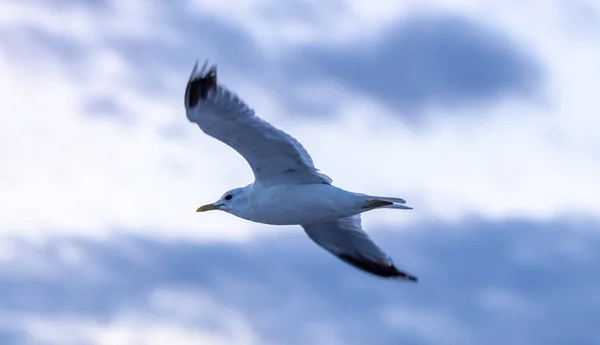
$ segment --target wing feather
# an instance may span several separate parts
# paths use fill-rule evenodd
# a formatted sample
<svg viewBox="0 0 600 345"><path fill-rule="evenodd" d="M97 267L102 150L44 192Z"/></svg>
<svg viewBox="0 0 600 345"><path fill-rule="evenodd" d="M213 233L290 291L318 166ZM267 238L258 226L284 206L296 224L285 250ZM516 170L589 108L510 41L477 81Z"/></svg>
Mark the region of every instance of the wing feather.
<svg viewBox="0 0 600 345"><path fill-rule="evenodd" d="M340 219L330 222L302 225L306 233L314 242L340 259L349 264L357 268L378 276L389 278L399 278L411 281L417 281L416 277L397 269L389 256L384 253L369 237L367 233L362 230L360 214Z"/></svg>
<svg viewBox="0 0 600 345"><path fill-rule="evenodd" d="M327 176L319 172L315 167L311 157L304 147L294 138L255 115L255 111L251 108L234 93L217 83L216 66L207 67L207 62L199 71L197 62L186 88L185 99L185 106L188 119L198 125L203 132L223 142L231 147L244 157L250 166L255 176L256 182L266 185L324 183L329 184L333 181Z"/></svg>

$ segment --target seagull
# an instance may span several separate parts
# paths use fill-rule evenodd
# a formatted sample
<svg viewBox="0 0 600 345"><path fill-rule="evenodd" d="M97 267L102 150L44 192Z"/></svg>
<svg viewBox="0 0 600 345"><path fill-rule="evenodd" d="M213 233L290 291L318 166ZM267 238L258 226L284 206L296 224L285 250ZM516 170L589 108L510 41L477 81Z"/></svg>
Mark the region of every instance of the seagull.
<svg viewBox="0 0 600 345"><path fill-rule="evenodd" d="M255 111L233 92L217 82L217 67L206 60L200 69L197 60L186 87L184 103L188 120L198 125L204 133L226 144L238 152L248 162L256 180L249 185L227 191L216 202L198 207L197 212L220 210L249 221L273 225L300 225L312 241L348 264L376 276L417 282L417 277L396 268L391 258L375 244L361 227L361 213L377 209L411 209L402 198L374 196L347 191L332 185L332 179L315 168L311 156L297 140L255 115Z"/></svg>

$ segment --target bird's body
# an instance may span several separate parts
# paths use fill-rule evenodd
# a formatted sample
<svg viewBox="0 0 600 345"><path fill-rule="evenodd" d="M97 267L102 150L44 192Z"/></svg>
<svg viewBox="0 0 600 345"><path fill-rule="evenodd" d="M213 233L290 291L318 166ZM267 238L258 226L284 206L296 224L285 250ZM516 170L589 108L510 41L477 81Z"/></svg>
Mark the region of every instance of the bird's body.
<svg viewBox="0 0 600 345"><path fill-rule="evenodd" d="M232 147L247 160L256 178L253 184L226 192L217 202L201 206L197 211L221 210L250 221L274 225L301 225L313 241L345 262L373 274L384 277L394 277L417 282L416 277L396 269L390 258L373 243L361 227L360 213L379 208L410 209L401 198L375 196L347 191L331 185L333 180L316 169L309 154L298 141L259 118L254 113L240 98L217 83L216 67L207 68L207 63L200 70L197 63L193 70L185 92L185 106L188 119L196 124L207 134Z"/></svg>
<svg viewBox="0 0 600 345"><path fill-rule="evenodd" d="M373 199L366 195L350 192L328 184L293 184L264 186L260 184L254 183L244 188L245 200L245 206L231 213L241 218L260 223L275 225L292 225L318 223L332 221L340 218L352 216L369 210L368 201Z"/></svg>
<svg viewBox="0 0 600 345"><path fill-rule="evenodd" d="M324 222L353 215L362 212L361 207L364 198L328 184L300 184L264 186L260 184L252 184L247 187L246 214L235 214L240 217L251 221L274 225L293 225Z"/></svg>

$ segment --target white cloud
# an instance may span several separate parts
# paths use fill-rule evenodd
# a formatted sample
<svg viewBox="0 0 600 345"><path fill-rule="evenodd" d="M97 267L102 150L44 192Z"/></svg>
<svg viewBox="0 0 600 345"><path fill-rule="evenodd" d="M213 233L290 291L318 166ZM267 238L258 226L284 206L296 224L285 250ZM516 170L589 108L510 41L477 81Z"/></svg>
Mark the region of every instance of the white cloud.
<svg viewBox="0 0 600 345"><path fill-rule="evenodd" d="M386 323L393 329L397 330L405 334L417 336L426 342L434 344L451 343L470 343L470 335L467 329L457 320L443 312L432 310L401 307L403 308L391 308L382 312L382 320Z"/></svg>
<svg viewBox="0 0 600 345"><path fill-rule="evenodd" d="M600 52L592 34L582 36L565 29L558 2L531 1L520 6L494 1L375 2L344 2L335 11L328 2L310 2L316 16L305 22L293 21L287 14L280 18L265 11L276 2L263 0L223 4L212 1L195 8L245 29L266 52L284 57L288 45L356 44L376 41L381 32L418 8L456 12L498 28L531 51L543 64L547 74L545 107L536 107L509 99L492 106L462 110L459 117L449 109L431 107L428 111L432 118L425 132L416 133L394 120L392 109L325 79L321 85L332 103L341 104L328 120L293 121L275 114L285 111L273 93L223 70L223 78L269 121L296 136L312 154L316 164L340 186L357 191L406 197L415 210L403 213L382 211L364 217L366 226L436 217L450 221L471 215L499 218L520 216L545 220L563 214L600 215L599 193L600 120L594 114L600 106L596 93L600 86L597 75ZM63 233L102 237L114 231L133 231L155 236L182 236L200 238L243 239L282 228L255 225L224 214L197 215L193 211L200 204L217 198L224 190L251 182L252 176L244 161L231 149L202 133L184 118L181 93L188 75L187 66L173 66L180 74L158 68L152 71L171 87L167 93L150 97L134 86L133 61L109 43L112 37L164 40L183 40L154 3L139 1L112 1L110 11L95 11L81 6L60 8L60 17L51 7L22 2L0 3L0 28L9 49L0 52L0 90L3 100L0 106L0 191L0 228L3 233L38 235ZM37 43L34 38L17 29L21 25L29 25L77 43L84 53L78 61L65 61ZM85 105L93 96L109 94L134 118L134 126L84 116ZM176 127L184 137L171 141L162 134L165 127ZM197 54L204 53L202 41L190 48L190 67Z"/></svg>
<svg viewBox="0 0 600 345"><path fill-rule="evenodd" d="M208 13L225 21L251 35L257 44L272 54L286 54L287 49L301 45L319 45L331 47L333 45L371 45L376 43L384 31L416 11L439 11L465 14L473 11L489 8L490 4L471 0L428 0L424 1L410 0L401 1L389 0L376 0L367 2L354 0L342 1L298 0L284 2L273 0L236 0L225 3L217 0L188 0L189 8L200 13Z"/></svg>
<svg viewBox="0 0 600 345"><path fill-rule="evenodd" d="M110 228L126 228L143 231L155 229L169 229L165 235L195 232L194 236L210 237L212 233L201 230L216 226L225 227L217 237L244 237L249 225L235 219L224 224L211 214L199 221L194 211L199 204L210 201L223 191L219 187L205 181L219 180L220 170L232 165L210 158L211 147L220 145L217 141L202 143L197 129L187 124L185 117L169 115L183 112L179 85L169 94L148 100L131 86L130 63L119 52L93 40L84 46L89 51L85 58L73 63L87 69L84 80L73 79L65 62L52 61L50 51L34 51L41 59L28 59L22 64L6 54L0 57L3 74L0 85L4 100L0 120L3 142L2 158L3 164L1 184L3 192L0 201L3 210L0 226L5 232L30 233L51 231L105 235ZM136 127L84 117L85 102L97 91L113 94L139 121ZM175 142L163 138L159 129L174 122L192 139ZM173 164L182 164L185 168L177 174L172 173ZM29 44L34 47L36 42L20 42L11 53ZM101 25L92 30L102 31ZM25 10L20 17L27 17ZM51 10L46 16L53 17Z"/></svg>
<svg viewBox="0 0 600 345"><path fill-rule="evenodd" d="M149 302L150 310L146 312L139 310L124 310L111 317L101 321L77 317L45 317L38 315L12 313L8 315L0 315L0 327L14 331L23 331L29 344L54 344L67 345L76 344L111 345L164 344L168 343L180 345L194 344L237 345L266 344L253 331L250 325L236 312L212 300L201 291L158 290L151 297ZM202 315L219 327L212 327L201 322L191 322L181 318L182 311L195 315Z"/></svg>
<svg viewBox="0 0 600 345"><path fill-rule="evenodd" d="M538 317L543 314L540 307L536 305L524 296L518 293L499 288L490 288L482 290L478 295L478 298L483 306L493 312L500 312L515 315L531 317L533 316Z"/></svg>

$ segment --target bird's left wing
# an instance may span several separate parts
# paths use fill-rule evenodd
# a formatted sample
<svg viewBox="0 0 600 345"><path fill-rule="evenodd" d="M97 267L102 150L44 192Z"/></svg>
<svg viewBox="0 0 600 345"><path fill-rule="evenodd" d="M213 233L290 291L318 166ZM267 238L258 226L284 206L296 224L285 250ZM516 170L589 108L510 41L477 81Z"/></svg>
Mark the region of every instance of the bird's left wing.
<svg viewBox="0 0 600 345"><path fill-rule="evenodd" d="M302 225L308 236L317 244L347 263L355 267L375 275L387 278L398 278L410 281L418 281L416 277L405 272L398 270L394 265L391 259L376 245L362 229L360 214L340 219L335 221Z"/></svg>
<svg viewBox="0 0 600 345"><path fill-rule="evenodd" d="M253 110L236 95L217 83L216 66L207 67L207 62L200 70L196 62L186 89L185 96L185 106L188 119L198 125L203 132L227 144L243 156L249 164L255 176L256 181L265 185L286 184L331 183L331 179L317 170L309 154L299 142L289 135L256 116Z"/></svg>

